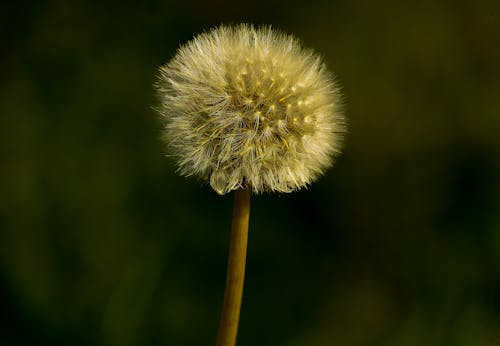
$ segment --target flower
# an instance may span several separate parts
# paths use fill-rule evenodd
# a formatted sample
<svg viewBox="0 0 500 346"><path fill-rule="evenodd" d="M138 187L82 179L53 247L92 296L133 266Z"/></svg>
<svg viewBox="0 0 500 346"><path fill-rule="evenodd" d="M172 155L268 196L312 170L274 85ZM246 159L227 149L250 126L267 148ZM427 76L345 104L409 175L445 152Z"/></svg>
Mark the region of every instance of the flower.
<svg viewBox="0 0 500 346"><path fill-rule="evenodd" d="M266 27L255 28L251 25L242 24L237 26L222 26L201 34L186 44L180 47L175 57L167 64L160 67L156 87L160 104L158 108L164 127L164 138L168 145L169 153L178 158L179 173L186 176L197 176L207 181L217 193L223 194L239 188L249 187L256 193L267 191L290 192L303 187L317 179L332 163L333 159L341 150L344 128L339 89L319 57L309 50L303 49L295 38Z"/></svg>

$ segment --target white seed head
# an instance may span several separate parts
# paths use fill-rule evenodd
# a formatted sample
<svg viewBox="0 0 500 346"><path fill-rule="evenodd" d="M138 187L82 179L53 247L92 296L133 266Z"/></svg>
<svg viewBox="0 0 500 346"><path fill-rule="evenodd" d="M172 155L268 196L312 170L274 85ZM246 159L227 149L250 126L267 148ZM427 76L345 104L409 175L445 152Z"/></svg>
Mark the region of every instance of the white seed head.
<svg viewBox="0 0 500 346"><path fill-rule="evenodd" d="M258 28L243 24L233 27L223 26L202 34L180 47L175 57L167 64L160 68L156 87L160 102L159 111L164 127L164 138L168 145L169 153L177 157L179 170L182 175L200 177L208 182L217 193L222 194L243 187L249 187L256 193L267 191L290 192L305 186L317 179L332 163L334 157L340 152L344 130L344 119L342 115L338 88L319 57L309 50L303 50L296 39L266 27Z"/></svg>

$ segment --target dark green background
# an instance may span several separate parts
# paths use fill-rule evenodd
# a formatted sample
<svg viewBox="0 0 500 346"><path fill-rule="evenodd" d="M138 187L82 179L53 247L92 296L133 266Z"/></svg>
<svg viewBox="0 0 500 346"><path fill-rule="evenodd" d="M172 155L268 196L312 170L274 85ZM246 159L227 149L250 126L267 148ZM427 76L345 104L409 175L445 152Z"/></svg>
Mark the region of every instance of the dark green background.
<svg viewBox="0 0 500 346"><path fill-rule="evenodd" d="M221 23L249 22L270 24L300 38L306 46L320 52L343 86L349 127L345 151L334 168L308 190L286 195L265 195L253 197L246 285L238 346L422 346L500 346L500 6L498 1L278 1L149 1L145 2L63 1L28 2L3 0L0 10L0 222L0 345L108 345L112 346L159 345L213 345L222 301L232 202L231 196L220 197L200 182L176 176L174 163L166 158L159 138L161 125L151 108L155 101L152 86L158 66L171 58L179 45L205 29Z"/></svg>

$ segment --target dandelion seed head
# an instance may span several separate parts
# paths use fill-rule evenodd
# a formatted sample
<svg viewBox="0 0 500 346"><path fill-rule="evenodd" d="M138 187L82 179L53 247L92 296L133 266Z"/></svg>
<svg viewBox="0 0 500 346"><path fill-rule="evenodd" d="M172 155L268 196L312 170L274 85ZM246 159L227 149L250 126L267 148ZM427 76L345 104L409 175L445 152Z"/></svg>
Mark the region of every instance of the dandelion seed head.
<svg viewBox="0 0 500 346"><path fill-rule="evenodd" d="M163 133L170 154L176 156L180 174L187 176L197 176L207 181L217 193L223 194L242 187L249 187L256 193L268 191L290 192L306 186L317 179L331 164L341 149L344 124L338 87L318 56L311 51L303 49L296 39L267 27L258 28L243 24L236 26L222 26L202 34L180 47L175 57L168 63L160 68L156 87L160 102L159 111L164 127Z"/></svg>

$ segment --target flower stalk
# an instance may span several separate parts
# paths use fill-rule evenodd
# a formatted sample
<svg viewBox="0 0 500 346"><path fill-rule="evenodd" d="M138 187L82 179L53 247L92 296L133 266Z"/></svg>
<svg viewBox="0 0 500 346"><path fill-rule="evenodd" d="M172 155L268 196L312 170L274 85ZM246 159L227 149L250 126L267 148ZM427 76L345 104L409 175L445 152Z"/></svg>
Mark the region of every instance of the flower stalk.
<svg viewBox="0 0 500 346"><path fill-rule="evenodd" d="M251 190L247 188L235 190L234 195L234 199L233 216L231 230L230 243L224 300L217 338L216 346L234 346L236 343L240 313L244 283L249 221L250 209Z"/></svg>

